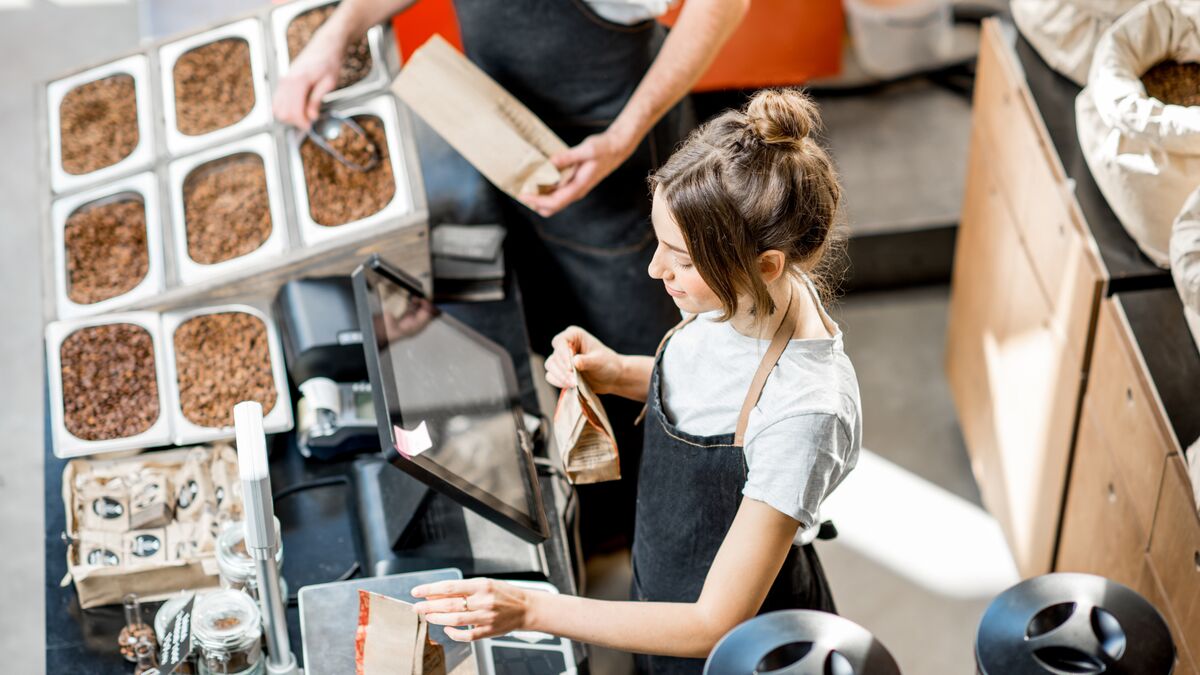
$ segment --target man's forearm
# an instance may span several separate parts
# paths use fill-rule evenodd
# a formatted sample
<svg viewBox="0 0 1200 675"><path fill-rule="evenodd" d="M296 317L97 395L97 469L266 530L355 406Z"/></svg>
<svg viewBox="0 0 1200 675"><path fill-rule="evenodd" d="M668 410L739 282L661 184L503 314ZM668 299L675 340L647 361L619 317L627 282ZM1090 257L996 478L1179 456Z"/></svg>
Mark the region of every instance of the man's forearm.
<svg viewBox="0 0 1200 675"><path fill-rule="evenodd" d="M357 39L371 27L384 21L390 17L407 9L418 0L342 0L326 24L330 30L335 30L347 42Z"/></svg>
<svg viewBox="0 0 1200 675"><path fill-rule="evenodd" d="M750 0L688 0L653 64L610 129L629 145L636 145L662 117L692 88L712 62L721 48L739 25L749 6Z"/></svg>

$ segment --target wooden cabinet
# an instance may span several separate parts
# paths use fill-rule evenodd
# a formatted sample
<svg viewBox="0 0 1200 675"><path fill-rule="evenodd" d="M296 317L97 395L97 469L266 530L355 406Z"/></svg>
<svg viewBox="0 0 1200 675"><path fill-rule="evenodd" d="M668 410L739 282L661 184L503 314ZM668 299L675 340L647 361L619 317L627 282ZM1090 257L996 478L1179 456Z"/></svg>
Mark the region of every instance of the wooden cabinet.
<svg viewBox="0 0 1200 675"><path fill-rule="evenodd" d="M1149 557L1151 568L1159 580L1178 632L1186 648L1193 656L1200 652L1200 517L1183 460L1180 455L1172 454L1167 462L1150 542Z"/></svg>
<svg viewBox="0 0 1200 675"><path fill-rule="evenodd" d="M1149 531L1140 524L1131 497L1092 409L1085 407L1081 418L1068 495L1064 512L1056 566L1057 571L1082 572L1100 575L1137 589L1142 576Z"/></svg>
<svg viewBox="0 0 1200 675"><path fill-rule="evenodd" d="M1000 521L1022 575L1029 576L1051 571L1092 323L1104 279L1094 246L1086 234L1062 172L1020 77L1012 53L996 24L988 22L981 39L966 192L956 248L945 367L974 471L986 507Z"/></svg>
<svg viewBox="0 0 1200 675"><path fill-rule="evenodd" d="M1176 657L1175 668L1172 675L1200 675L1200 671L1188 647L1187 641L1183 639L1182 629L1154 569L1149 556L1145 556L1142 565L1142 571L1137 585L1133 587L1158 610L1167 623L1176 647Z"/></svg>

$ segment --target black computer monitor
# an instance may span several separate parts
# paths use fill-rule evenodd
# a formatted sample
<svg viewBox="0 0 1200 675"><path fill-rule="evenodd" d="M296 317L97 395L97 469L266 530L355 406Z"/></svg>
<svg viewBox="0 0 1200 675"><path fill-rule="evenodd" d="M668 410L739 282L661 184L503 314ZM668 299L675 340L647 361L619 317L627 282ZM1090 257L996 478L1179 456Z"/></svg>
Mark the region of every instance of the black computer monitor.
<svg viewBox="0 0 1200 675"><path fill-rule="evenodd" d="M352 278L382 446L388 462L525 540L538 544L550 536L528 437L524 427L512 360L504 349L437 308L420 289L418 282L374 255L355 270Z"/></svg>

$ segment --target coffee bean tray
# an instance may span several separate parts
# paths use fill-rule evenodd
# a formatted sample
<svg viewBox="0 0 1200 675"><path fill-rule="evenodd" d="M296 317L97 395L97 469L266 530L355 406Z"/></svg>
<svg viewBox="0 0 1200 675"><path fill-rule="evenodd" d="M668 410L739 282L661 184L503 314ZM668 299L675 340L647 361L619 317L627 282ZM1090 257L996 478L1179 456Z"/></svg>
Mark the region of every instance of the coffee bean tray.
<svg viewBox="0 0 1200 675"><path fill-rule="evenodd" d="M158 183L155 173L148 172L115 181L93 189L58 199L51 205L54 241L54 295L59 318L73 318L103 313L126 308L132 304L155 296L163 290L165 281ZM75 215L123 201L140 201L144 218L144 240L145 272L141 279L127 290L112 297L88 303L78 302L72 298L71 250L67 238L68 225ZM75 257L88 257L97 267L104 266L116 273L129 269L127 262L89 250L73 252Z"/></svg>
<svg viewBox="0 0 1200 675"><path fill-rule="evenodd" d="M394 34L387 23L369 30L370 71L362 79L326 99L350 110L367 105L383 120L396 191L389 203L371 218L342 227L314 229L307 218L302 230L300 215L309 213L302 186L292 175L288 152L298 135L274 119L269 106L281 72L275 65L288 60L286 30L292 18L329 3L303 1L271 6L186 34L147 44L125 56L83 68L44 83L37 98L40 152L43 268L43 316L47 322L113 311L148 310L162 312L218 302L269 299L290 278L348 273L370 253L382 254L428 285L430 279L427 208L410 115L386 88L400 67ZM69 280L64 273L61 211L92 196L118 193L133 176L148 173L156 178L156 195L142 194L146 208L147 245L152 247L146 284L92 304L75 306L62 300L62 290ZM206 263L189 257L180 186L204 160L242 153L259 154L268 188L271 233L256 249L209 241ZM60 111L64 97L77 89L70 112L78 130L70 150L73 171L111 162L82 175L64 171ZM86 115L95 101L110 126L133 117L130 101L136 106L137 131L120 126L121 145L111 147ZM222 72L240 84L221 94L234 111L203 105L206 73ZM91 266L92 280L103 284L75 296L90 300L121 289L123 278ZM249 60L254 97L248 113L238 117L249 98L243 69L227 68L221 54ZM176 110L175 86L185 93L181 100L191 113ZM283 21L281 42L274 38L275 21ZM262 234L262 223L247 225L253 234ZM260 193L246 198L261 208ZM185 67L176 80L175 66L183 60ZM221 201L209 185L210 203ZM197 135L181 134L181 122ZM124 159L113 160L129 147L134 147ZM357 61L364 69L367 60L364 52ZM103 221L113 228L111 213Z"/></svg>
<svg viewBox="0 0 1200 675"><path fill-rule="evenodd" d="M269 386L273 389L274 403L270 410L264 409L264 428L267 433L285 433L293 428L292 408L280 340L273 318L265 308L246 304L224 304L165 313L131 312L52 322L44 329L50 390L50 410L55 456L66 458L133 449L190 444L235 438L232 424L208 427L193 423L183 413L180 397L178 357L175 341L177 330L190 319L215 314L234 313L248 315L263 325L270 371ZM120 369L121 359L93 357L88 373L74 363L64 363L64 357L78 359L73 348L64 352L64 346L77 333L83 338L90 329L124 328L123 339L148 337L152 345L153 375L141 382ZM74 434L70 428L89 425L99 428L101 439L91 439ZM120 409L139 399L158 407L155 415L140 409ZM134 426L136 433L122 435L111 430ZM130 344L118 344L118 357L132 348ZM147 382L153 382L154 392L147 391ZM71 424L68 415L82 416ZM112 407L105 404L109 399L115 402ZM98 405L87 406L95 399ZM238 355L248 359L255 355Z"/></svg>
<svg viewBox="0 0 1200 675"><path fill-rule="evenodd" d="M187 285L217 278L234 276L239 270L259 268L269 265L289 249L289 238L285 208L286 198L281 177L275 141L270 134L264 133L198 153L172 162L168 169L168 183L173 260L180 284ZM233 158L240 156L260 159L266 185L267 208L270 224L270 232L258 247L247 253L209 264L195 260L189 249L189 228L198 229L198 224L188 222L186 203L189 178L201 174L225 158ZM230 203L226 205L227 210L244 209L244 203ZM227 221L236 214L212 214ZM229 193L217 197L217 201L230 198ZM227 222L217 222L213 226L224 227Z"/></svg>
<svg viewBox="0 0 1200 675"><path fill-rule="evenodd" d="M304 245L312 247L353 235L361 231L382 233L390 222L412 211L414 206L411 182L407 173L407 163L393 160L404 156L403 135L398 119L395 98L390 94L383 94L361 102L352 102L331 107L331 112L344 118L368 117L380 120L384 129L387 160L391 165L392 179L395 188L391 199L377 211L356 220L333 226L319 224L314 217L301 149L307 138L291 129L287 136L287 152L300 237ZM356 196L348 190L346 197L352 199Z"/></svg>
<svg viewBox="0 0 1200 675"><path fill-rule="evenodd" d="M287 432L293 428L292 410L281 342L275 323L266 309L243 304L227 304L164 313L161 318L164 343L173 430L172 440L177 446L235 438L233 422L220 426L204 426L189 419L182 408L187 396L181 396L181 372L177 340L180 328L193 319L223 314L244 314L261 321L265 328L270 368L270 381L274 388L275 399L273 406L263 408L263 423L265 432L270 434ZM238 355L248 359L253 355Z"/></svg>
<svg viewBox="0 0 1200 675"><path fill-rule="evenodd" d="M158 49L159 79L161 88L166 148L171 156L180 156L199 149L236 138L250 131L264 128L272 122L271 97L267 72L267 52L262 22L256 18L248 18L165 44ZM181 58L198 49L224 40L244 41L247 47L253 102L244 116L230 124L205 133L189 135L180 131L180 118L177 104L176 69L185 65L180 63Z"/></svg>
<svg viewBox="0 0 1200 675"><path fill-rule="evenodd" d="M161 336L161 319L156 312L129 312L49 323L45 330L46 355L49 375L50 412L55 455L64 458L139 448L156 447L170 444L172 426L170 421L164 345ZM125 386L129 391L121 392L121 398L128 399L139 395L150 405L157 405L157 412L153 415L153 422L145 429L129 435L98 440L82 438L68 430L67 414L64 404L64 389L71 381L64 383L63 347L69 338L89 328L130 325L138 333L144 332L150 337L154 375L147 380L154 383L155 392L147 392L144 381L142 387ZM111 379L122 379L123 374L112 368L100 374ZM93 383L84 380L80 384L97 389L104 389L105 382ZM78 395L97 400L101 395L95 391ZM122 423L124 419L113 419L113 423Z"/></svg>
<svg viewBox="0 0 1200 675"><path fill-rule="evenodd" d="M321 100L326 104L352 99L378 91L388 85L392 77L387 66L388 58L387 50L394 48L386 43L384 29L378 25L369 29L366 36L367 44L371 59L371 68L364 78L357 82L330 92ZM276 70L281 78L290 70L291 58L288 47L288 29L296 18L314 9L330 5L329 0L301 0L278 6L272 10L270 19L272 39L275 45Z"/></svg>
<svg viewBox="0 0 1200 675"><path fill-rule="evenodd" d="M151 83L149 58L142 54L136 54L84 70L46 84L44 102L46 106L49 164L49 180L52 191L60 194L84 188L112 178L148 168L156 158L154 101L156 92ZM136 140L130 152L114 162L83 173L69 173L64 166L64 155L63 104L68 95L103 81L125 77L131 77L135 98L130 112L136 111ZM120 120L106 119L106 113L121 103L128 105L127 97L120 96L121 100L115 100L111 97L80 101L80 115L115 123ZM107 139L112 136L105 130L97 131L97 137Z"/></svg>

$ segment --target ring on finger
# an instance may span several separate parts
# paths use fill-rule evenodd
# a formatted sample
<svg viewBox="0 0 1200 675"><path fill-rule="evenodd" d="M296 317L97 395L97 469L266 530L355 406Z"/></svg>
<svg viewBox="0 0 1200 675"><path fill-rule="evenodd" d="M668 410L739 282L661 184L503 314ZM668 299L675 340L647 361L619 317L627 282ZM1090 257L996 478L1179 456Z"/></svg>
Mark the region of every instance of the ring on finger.
<svg viewBox="0 0 1200 675"><path fill-rule="evenodd" d="M469 612L469 601L467 597L463 595L463 612Z"/></svg>

